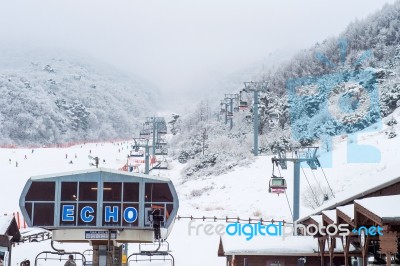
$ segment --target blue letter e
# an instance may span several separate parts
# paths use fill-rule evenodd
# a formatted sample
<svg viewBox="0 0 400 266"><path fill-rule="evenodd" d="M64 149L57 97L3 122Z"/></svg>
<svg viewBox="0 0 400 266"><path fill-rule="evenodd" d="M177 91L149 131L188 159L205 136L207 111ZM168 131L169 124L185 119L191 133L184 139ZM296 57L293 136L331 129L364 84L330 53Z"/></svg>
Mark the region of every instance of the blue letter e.
<svg viewBox="0 0 400 266"><path fill-rule="evenodd" d="M75 206L73 205L63 205L62 212L62 220L63 222L67 222L74 221L74 210Z"/></svg>

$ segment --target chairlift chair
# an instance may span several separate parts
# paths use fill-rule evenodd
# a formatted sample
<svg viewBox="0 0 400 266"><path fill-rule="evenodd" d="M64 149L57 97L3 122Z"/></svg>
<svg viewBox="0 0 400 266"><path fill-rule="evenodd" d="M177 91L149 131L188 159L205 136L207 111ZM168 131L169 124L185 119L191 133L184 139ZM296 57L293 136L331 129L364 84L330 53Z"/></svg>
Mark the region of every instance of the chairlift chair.
<svg viewBox="0 0 400 266"><path fill-rule="evenodd" d="M168 150L166 148L158 147L157 149L156 147L155 154L156 155L166 155L168 154Z"/></svg>
<svg viewBox="0 0 400 266"><path fill-rule="evenodd" d="M278 177L273 175L270 180L269 183L269 192L271 193L278 194L285 193L287 186L286 180L282 177Z"/></svg>
<svg viewBox="0 0 400 266"><path fill-rule="evenodd" d="M164 157L162 160L158 161L156 165L152 168L154 169L156 169L163 170L168 169L168 162Z"/></svg>
<svg viewBox="0 0 400 266"><path fill-rule="evenodd" d="M146 130L141 130L139 135L142 136L149 136L150 134L151 133Z"/></svg>
<svg viewBox="0 0 400 266"><path fill-rule="evenodd" d="M157 144L155 145L160 146L166 146L167 145L167 141L162 139L161 139L155 143Z"/></svg>
<svg viewBox="0 0 400 266"><path fill-rule="evenodd" d="M161 134L167 134L167 128L166 124L162 123L160 125L159 123L158 129L158 133Z"/></svg>
<svg viewBox="0 0 400 266"><path fill-rule="evenodd" d="M131 150L130 153L130 157L144 157L144 151L139 149L140 150L134 149L136 150Z"/></svg>
<svg viewBox="0 0 400 266"><path fill-rule="evenodd" d="M228 111L227 113L227 117L233 117L233 113Z"/></svg>
<svg viewBox="0 0 400 266"><path fill-rule="evenodd" d="M240 101L239 104L239 110L247 110L248 108L248 102L246 101Z"/></svg>
<svg viewBox="0 0 400 266"><path fill-rule="evenodd" d="M248 102L243 100L242 96L242 92L244 91L240 91L239 100L239 110L244 110L248 109Z"/></svg>

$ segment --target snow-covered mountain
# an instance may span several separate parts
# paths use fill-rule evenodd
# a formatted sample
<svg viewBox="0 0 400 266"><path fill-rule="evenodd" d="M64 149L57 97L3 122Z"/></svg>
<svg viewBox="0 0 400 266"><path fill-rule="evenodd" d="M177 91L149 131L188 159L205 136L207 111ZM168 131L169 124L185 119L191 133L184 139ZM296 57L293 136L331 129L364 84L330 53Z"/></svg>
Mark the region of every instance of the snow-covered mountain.
<svg viewBox="0 0 400 266"><path fill-rule="evenodd" d="M333 138L358 133L374 124L380 129L382 118L388 117L400 104L400 1L385 6L380 10L363 20L351 23L340 35L322 41L307 49L300 51L289 60L264 69L260 72L254 69L254 81L264 82L259 97L259 144L260 152L270 154L282 149L289 150L302 146L321 145L322 149L329 150ZM230 118L225 125L225 114L230 110L229 101L221 104L210 101L204 101L181 116L174 124L177 134L175 140L176 156L190 161L185 171L189 178L204 175L211 175L224 172L241 163L246 159L251 157L253 112L252 108L253 92L242 92L242 101L248 102L249 108L233 113L233 126L230 130ZM249 81L250 73L246 72L236 76L243 81ZM238 94L245 86L240 85L228 92ZM219 100L224 100L227 90L220 90ZM206 130L207 138L203 156L203 134ZM387 137L391 138L396 136L396 131L387 132ZM238 107L238 100L234 100L234 107ZM230 84L238 83L233 78ZM398 122L394 119L389 124Z"/></svg>
<svg viewBox="0 0 400 266"><path fill-rule="evenodd" d="M0 144L49 144L79 141L110 140L131 137L138 128L139 121L153 112L156 95L154 88L137 78L131 78L106 65L93 60L65 53L34 51L22 53L7 53L3 51L0 55Z"/></svg>

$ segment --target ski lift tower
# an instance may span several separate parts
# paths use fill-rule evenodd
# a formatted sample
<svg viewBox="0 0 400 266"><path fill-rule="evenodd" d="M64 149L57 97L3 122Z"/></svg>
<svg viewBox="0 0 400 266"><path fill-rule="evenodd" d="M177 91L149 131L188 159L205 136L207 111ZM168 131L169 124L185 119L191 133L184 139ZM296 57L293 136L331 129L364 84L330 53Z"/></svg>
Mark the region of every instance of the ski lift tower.
<svg viewBox="0 0 400 266"><path fill-rule="evenodd" d="M232 130L233 124L233 101L236 100L236 102L239 98L239 95L237 94L225 94L225 98L224 99L229 106L229 113L226 109L226 116L229 116L230 122L230 130Z"/></svg>
<svg viewBox="0 0 400 266"><path fill-rule="evenodd" d="M149 174L150 170L150 148L151 148L155 149L156 145L149 145L149 141L148 139L144 139L138 138L140 139L134 139L135 144L132 147L133 150L138 151L139 148L144 148L145 150L144 156L145 158L145 174ZM154 151L153 155L155 153Z"/></svg>
<svg viewBox="0 0 400 266"><path fill-rule="evenodd" d="M259 156L258 145L258 138L259 130L258 125L259 127L258 109L258 105L259 101L258 100L260 91L264 91L266 87L266 82L256 82L250 81L252 82L244 82L245 88L242 90L245 92L253 92L254 94L253 107L253 114L254 118L253 121L254 141L253 152L255 156Z"/></svg>
<svg viewBox="0 0 400 266"><path fill-rule="evenodd" d="M165 119L161 117L147 117L146 120L145 124L148 125L152 125L153 140L152 145L152 154L155 155L156 143L156 142L158 139L159 129L159 125L164 124L165 124Z"/></svg>
<svg viewBox="0 0 400 266"><path fill-rule="evenodd" d="M227 114L228 110L227 105L228 107L228 102L227 104L226 100L221 100L220 104L221 106L220 115L224 115L224 123L227 124L228 118Z"/></svg>
<svg viewBox="0 0 400 266"><path fill-rule="evenodd" d="M317 169L317 167L320 167L320 163L317 157L317 153L318 147L307 147L291 152L282 151L278 152L278 158L274 157L272 159L272 164L280 165L282 169L287 170L287 162L294 162L294 172L293 179L294 177L293 190L293 222L299 219L300 197L300 168L302 162L306 162L310 167L313 170Z"/></svg>

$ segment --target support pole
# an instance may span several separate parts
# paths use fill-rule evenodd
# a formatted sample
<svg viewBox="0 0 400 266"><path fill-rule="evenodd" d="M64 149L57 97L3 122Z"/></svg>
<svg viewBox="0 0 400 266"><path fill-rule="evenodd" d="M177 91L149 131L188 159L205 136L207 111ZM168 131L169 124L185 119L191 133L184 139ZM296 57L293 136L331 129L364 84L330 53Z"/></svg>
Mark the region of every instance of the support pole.
<svg viewBox="0 0 400 266"><path fill-rule="evenodd" d="M390 252L386 252L386 265L389 266L391 265L391 253Z"/></svg>
<svg viewBox="0 0 400 266"><path fill-rule="evenodd" d="M8 262L4 262L6 263L4 264L8 266L11 265L11 261L12 251L12 245L10 245L8 257Z"/></svg>
<svg viewBox="0 0 400 266"><path fill-rule="evenodd" d="M125 260L128 256L128 243L124 243L123 255L125 258ZM127 266L129 265L127 259L125 264L124 262L123 265L123 266Z"/></svg>
<svg viewBox="0 0 400 266"><path fill-rule="evenodd" d="M206 134L206 130L205 128L202 134L202 155L204 155L205 147Z"/></svg>
<svg viewBox="0 0 400 266"><path fill-rule="evenodd" d="M160 125L161 124L157 123L156 128L156 142L158 146L158 143L160 143L160 137L159 133Z"/></svg>
<svg viewBox="0 0 400 266"><path fill-rule="evenodd" d="M230 98L230 114L233 115L233 98ZM232 130L233 126L233 116L231 116L230 119L230 130Z"/></svg>
<svg viewBox="0 0 400 266"><path fill-rule="evenodd" d="M325 241L327 240L323 239L318 239L319 248L320 254L321 266L325 266Z"/></svg>
<svg viewBox="0 0 400 266"><path fill-rule="evenodd" d="M300 168L301 162L299 161L295 161L294 164L294 176L293 195L293 218L294 222L299 219L300 191ZM297 232L294 233L297 234Z"/></svg>
<svg viewBox="0 0 400 266"><path fill-rule="evenodd" d="M258 94L259 94L258 90L255 90L254 93L253 112L253 117L254 117L253 121L254 141L254 145L253 150L254 156L258 156L259 155L258 148L258 135L259 131L258 126L259 126L258 109Z"/></svg>
<svg viewBox="0 0 400 266"><path fill-rule="evenodd" d="M150 153L149 148L148 143L145 148L145 174L149 174L149 151Z"/></svg>
<svg viewBox="0 0 400 266"><path fill-rule="evenodd" d="M347 245L350 245L350 236L346 236L342 238L342 243L344 254L344 258L345 266L349 266L349 246Z"/></svg>
<svg viewBox="0 0 400 266"><path fill-rule="evenodd" d="M159 125L156 122L154 116L153 118L153 138L152 149L152 153L153 157L155 154L155 150L156 134L156 125Z"/></svg>
<svg viewBox="0 0 400 266"><path fill-rule="evenodd" d="M334 248L335 242L334 244L335 239L330 237L329 239L328 237L328 241L330 241L329 248L329 265L333 265L331 266L335 265L333 263L334 252Z"/></svg>
<svg viewBox="0 0 400 266"><path fill-rule="evenodd" d="M227 105L225 102L225 124L227 124L227 116L228 108L227 110Z"/></svg>

